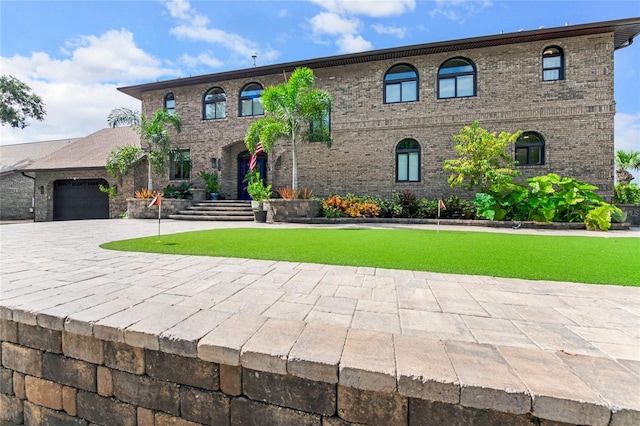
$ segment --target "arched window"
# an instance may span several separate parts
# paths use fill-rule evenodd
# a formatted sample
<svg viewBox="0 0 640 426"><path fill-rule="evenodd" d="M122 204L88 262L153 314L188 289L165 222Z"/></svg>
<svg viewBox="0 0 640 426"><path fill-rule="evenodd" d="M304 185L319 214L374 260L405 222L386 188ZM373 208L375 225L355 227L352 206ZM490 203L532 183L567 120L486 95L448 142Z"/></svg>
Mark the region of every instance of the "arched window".
<svg viewBox="0 0 640 426"><path fill-rule="evenodd" d="M395 66L388 70L384 77L384 103L394 103L418 101L418 73L411 65L401 64Z"/></svg>
<svg viewBox="0 0 640 426"><path fill-rule="evenodd" d="M203 119L207 120L212 119L220 119L226 117L226 94L222 88L212 88L205 93L203 100Z"/></svg>
<svg viewBox="0 0 640 426"><path fill-rule="evenodd" d="M537 165L541 165L545 164L545 142L543 138L540 134L533 132L525 132L517 139L515 146L515 158L518 166Z"/></svg>
<svg viewBox="0 0 640 426"><path fill-rule="evenodd" d="M169 93L165 96L164 101L164 108L168 113L173 114L175 111L175 98L173 93Z"/></svg>
<svg viewBox="0 0 640 426"><path fill-rule="evenodd" d="M261 100L261 95L263 88L259 83L250 83L245 86L241 92L240 97L240 116L250 116L263 115L264 111Z"/></svg>
<svg viewBox="0 0 640 426"><path fill-rule="evenodd" d="M469 60L462 58L454 58L448 60L441 65L438 71L438 99L464 97L476 96L476 72L474 64Z"/></svg>
<svg viewBox="0 0 640 426"><path fill-rule="evenodd" d="M416 141L412 139L404 139L396 145L396 182L416 182L420 181L420 159L421 151L420 144Z"/></svg>
<svg viewBox="0 0 640 426"><path fill-rule="evenodd" d="M542 77L543 81L564 80L564 56L563 51L561 48L554 46L550 46L543 49L542 62Z"/></svg>

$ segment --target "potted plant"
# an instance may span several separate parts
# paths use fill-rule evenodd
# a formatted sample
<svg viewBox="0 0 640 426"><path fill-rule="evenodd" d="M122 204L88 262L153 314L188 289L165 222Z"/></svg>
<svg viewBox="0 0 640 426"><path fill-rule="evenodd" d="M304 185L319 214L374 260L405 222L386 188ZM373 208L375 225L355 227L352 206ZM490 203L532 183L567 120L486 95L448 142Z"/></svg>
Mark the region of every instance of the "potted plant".
<svg viewBox="0 0 640 426"><path fill-rule="evenodd" d="M201 179L205 182L206 190L212 200L217 200L219 195L218 192L219 188L218 177L217 173L215 172L210 173L205 171L200 171L199 175Z"/></svg>
<svg viewBox="0 0 640 426"><path fill-rule="evenodd" d="M264 201L268 200L271 196L272 192L272 185L266 185L259 172L256 169L256 171L248 173L245 179L247 183L247 191L255 203L252 203L252 205L256 222L266 222L266 215L267 213L263 206Z"/></svg>

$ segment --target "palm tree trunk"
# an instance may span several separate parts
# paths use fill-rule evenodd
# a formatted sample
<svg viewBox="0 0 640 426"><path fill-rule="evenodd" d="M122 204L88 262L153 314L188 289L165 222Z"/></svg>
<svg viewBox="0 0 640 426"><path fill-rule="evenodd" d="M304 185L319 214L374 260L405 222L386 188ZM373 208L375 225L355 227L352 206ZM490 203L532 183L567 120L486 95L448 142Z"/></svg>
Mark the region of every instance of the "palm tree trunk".
<svg viewBox="0 0 640 426"><path fill-rule="evenodd" d="M294 127L292 130L292 155L293 159L292 170L292 186L293 190L297 190L298 185L297 166L297 153L296 134L296 130Z"/></svg>

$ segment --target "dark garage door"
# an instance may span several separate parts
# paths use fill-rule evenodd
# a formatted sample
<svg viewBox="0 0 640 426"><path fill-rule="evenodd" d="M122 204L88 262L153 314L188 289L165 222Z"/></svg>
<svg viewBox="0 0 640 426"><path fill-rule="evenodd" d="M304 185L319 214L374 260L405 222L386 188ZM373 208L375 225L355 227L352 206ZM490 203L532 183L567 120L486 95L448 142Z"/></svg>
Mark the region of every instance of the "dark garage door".
<svg viewBox="0 0 640 426"><path fill-rule="evenodd" d="M108 186L108 183L102 179L80 179L76 180L58 180L54 182L53 205L53 220L101 219L109 218L109 200L107 194L99 191L99 185Z"/></svg>

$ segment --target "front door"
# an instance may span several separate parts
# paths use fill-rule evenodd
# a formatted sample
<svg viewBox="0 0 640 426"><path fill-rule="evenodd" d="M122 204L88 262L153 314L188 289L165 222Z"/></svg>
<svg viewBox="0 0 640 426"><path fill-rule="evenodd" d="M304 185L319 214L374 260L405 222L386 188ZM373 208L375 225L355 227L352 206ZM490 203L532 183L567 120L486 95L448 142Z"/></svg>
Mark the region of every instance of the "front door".
<svg viewBox="0 0 640 426"><path fill-rule="evenodd" d="M246 175L249 171L249 165L251 154L247 151L243 151L238 157L238 200L252 200L246 189L247 184L244 180ZM267 179L267 153L260 153L258 156L256 169L260 172L260 176L265 180Z"/></svg>

